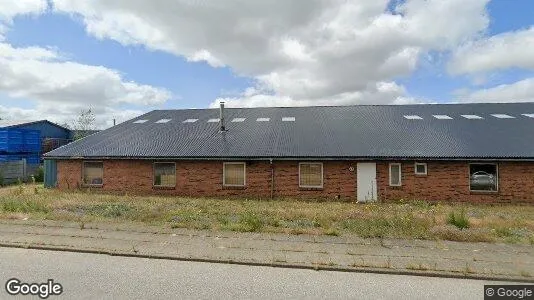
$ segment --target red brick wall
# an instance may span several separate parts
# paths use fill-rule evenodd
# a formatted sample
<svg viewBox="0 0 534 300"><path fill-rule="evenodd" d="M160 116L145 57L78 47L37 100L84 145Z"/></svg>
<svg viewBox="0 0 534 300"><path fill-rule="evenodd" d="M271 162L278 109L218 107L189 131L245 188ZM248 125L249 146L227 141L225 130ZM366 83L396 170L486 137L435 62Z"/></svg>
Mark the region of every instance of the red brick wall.
<svg viewBox="0 0 534 300"><path fill-rule="evenodd" d="M377 184L379 199L383 201L393 201L401 199L411 200L477 202L523 202L534 203L534 163L526 162L499 162L499 193L473 193L469 191L469 168L467 162L428 162L428 176L419 176L414 174L414 162L406 162L402 163L402 187L389 187L389 162L377 162ZM153 166L151 161L131 160L110 160L104 162L104 177L102 190L107 191L137 194L146 194L150 193L185 196L231 196L269 198L271 194L271 171L269 163L265 161L247 161L246 188L226 188L222 186L223 163L219 161L176 161L177 186L173 189L155 189L152 184L153 176ZM299 188L298 161L276 161L273 163L275 176L274 185L274 197L341 199L349 201L356 201L356 171L348 170L352 166L355 170L357 162L345 161L327 161L323 163L324 180L322 189L307 189ZM60 189L77 188L81 186L82 161L58 161L58 185Z"/></svg>
<svg viewBox="0 0 534 300"><path fill-rule="evenodd" d="M271 194L271 168L269 162L263 161L248 161L246 168L246 187L222 187L223 167L223 162L217 161L176 161L177 184L175 189L165 189L153 188L153 161L142 161L110 160L104 162L104 174L102 190L143 194L150 193L189 196L238 196L268 198ZM274 196L279 197L314 198L335 198L351 199L355 198L355 174L349 171L350 162L328 162L323 164L323 172L324 176L323 189L307 189L299 188L298 162L274 162ZM82 161L58 161L58 185L59 189L77 188L81 187Z"/></svg>
<svg viewBox="0 0 534 300"><path fill-rule="evenodd" d="M402 162L402 186L398 187L389 186L389 162L377 162L377 179L378 193L381 200L386 201L393 201L401 199L412 200L439 201L474 202L499 203L497 202L530 203L534 204L534 162L498 162L498 192L470 192L469 183L469 162L446 162L434 161L427 163L427 175L414 175L415 162Z"/></svg>

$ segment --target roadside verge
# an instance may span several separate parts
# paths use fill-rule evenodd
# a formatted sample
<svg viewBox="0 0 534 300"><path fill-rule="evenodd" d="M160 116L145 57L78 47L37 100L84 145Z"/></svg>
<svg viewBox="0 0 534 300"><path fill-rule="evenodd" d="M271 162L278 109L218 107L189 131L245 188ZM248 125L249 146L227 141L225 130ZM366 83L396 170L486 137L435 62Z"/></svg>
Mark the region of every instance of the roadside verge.
<svg viewBox="0 0 534 300"><path fill-rule="evenodd" d="M358 272L476 279L521 282L534 282L534 274L528 273L534 270L534 247L527 245L520 245L389 239L365 239L353 236L326 236L200 231L184 229L168 229L136 224L97 223L87 224L82 228L76 223L50 221L12 220L1 220L0 225L0 247L9 247L104 254L108 255L203 262L222 263L351 272Z"/></svg>

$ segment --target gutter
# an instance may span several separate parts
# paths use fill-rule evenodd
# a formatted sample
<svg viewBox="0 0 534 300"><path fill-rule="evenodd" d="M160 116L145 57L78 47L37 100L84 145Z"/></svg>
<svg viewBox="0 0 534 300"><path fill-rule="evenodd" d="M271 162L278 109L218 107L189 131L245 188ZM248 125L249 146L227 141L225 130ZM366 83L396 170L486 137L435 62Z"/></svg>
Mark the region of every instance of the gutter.
<svg viewBox="0 0 534 300"><path fill-rule="evenodd" d="M214 161L262 161L266 160L289 161L415 161L413 160L422 161L487 161L534 162L534 157L516 158L494 157L401 157L385 156L367 157L355 156L327 157L309 157L305 156L293 157L288 157L284 156L278 157L266 157L226 156L214 157L208 156L200 157L188 156L174 157L170 156L166 157L134 156L44 156L43 159L48 160L129 160L154 160L159 161L178 160L191 160Z"/></svg>

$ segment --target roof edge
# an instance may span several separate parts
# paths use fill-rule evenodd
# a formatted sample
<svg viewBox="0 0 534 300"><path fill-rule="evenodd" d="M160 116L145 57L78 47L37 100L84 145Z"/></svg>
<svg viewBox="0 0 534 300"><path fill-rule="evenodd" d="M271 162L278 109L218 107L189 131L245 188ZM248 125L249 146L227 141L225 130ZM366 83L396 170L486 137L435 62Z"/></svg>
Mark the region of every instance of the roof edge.
<svg viewBox="0 0 534 300"><path fill-rule="evenodd" d="M337 161L341 160L346 161L411 161L415 160L424 161L530 161L534 162L534 157L414 157L407 156L405 157L391 157L387 156L365 157L121 157L105 156L83 157L78 156L68 157L60 157L48 156L44 155L44 160L156 160L160 161L169 160L187 160L218 161L237 161L241 160L250 161L267 161L271 160L282 161Z"/></svg>

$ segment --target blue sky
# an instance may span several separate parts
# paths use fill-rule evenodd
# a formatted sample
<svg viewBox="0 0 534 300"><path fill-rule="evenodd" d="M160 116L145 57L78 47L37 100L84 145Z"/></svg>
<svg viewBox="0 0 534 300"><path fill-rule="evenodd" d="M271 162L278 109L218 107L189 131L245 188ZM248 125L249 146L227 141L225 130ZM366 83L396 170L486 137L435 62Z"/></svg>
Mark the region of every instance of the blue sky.
<svg viewBox="0 0 534 300"><path fill-rule="evenodd" d="M280 17L277 13L284 5L276 5L273 9L247 4L243 9L246 15L223 9L214 4L181 6L169 0L169 6L143 8L124 0L108 6L105 1L58 1L28 0L28 7L15 9L0 18L4 34L0 42L15 54L30 47L52 52L55 58L29 57L0 57L0 90L0 113L2 118L48 118L58 122L68 122L80 109L91 107L99 112L99 127L107 127L113 117L123 120L152 109L171 108L204 108L224 99L232 106L262 106L431 103L460 102L489 102L534 101L534 88L530 81L534 76L533 55L510 60L501 53L508 53L520 56L521 48L533 45L534 0L473 0L473 5L461 0L449 7L436 1L385 1L379 6L355 1L351 7L360 5L351 16L350 6L338 15L325 13L340 7L344 1L324 3ZM199 15L194 18L167 15L165 11L173 9ZM440 27L438 17L451 24ZM325 38L319 28L329 28ZM499 53L493 53L496 46L505 49ZM467 67L466 61L481 61ZM68 62L77 66L66 68L63 64ZM454 29L454 22L463 24ZM501 61L495 65L487 61ZM254 31L257 24L261 31ZM367 21L354 22L350 19ZM395 58L398 62L389 64Z"/></svg>

